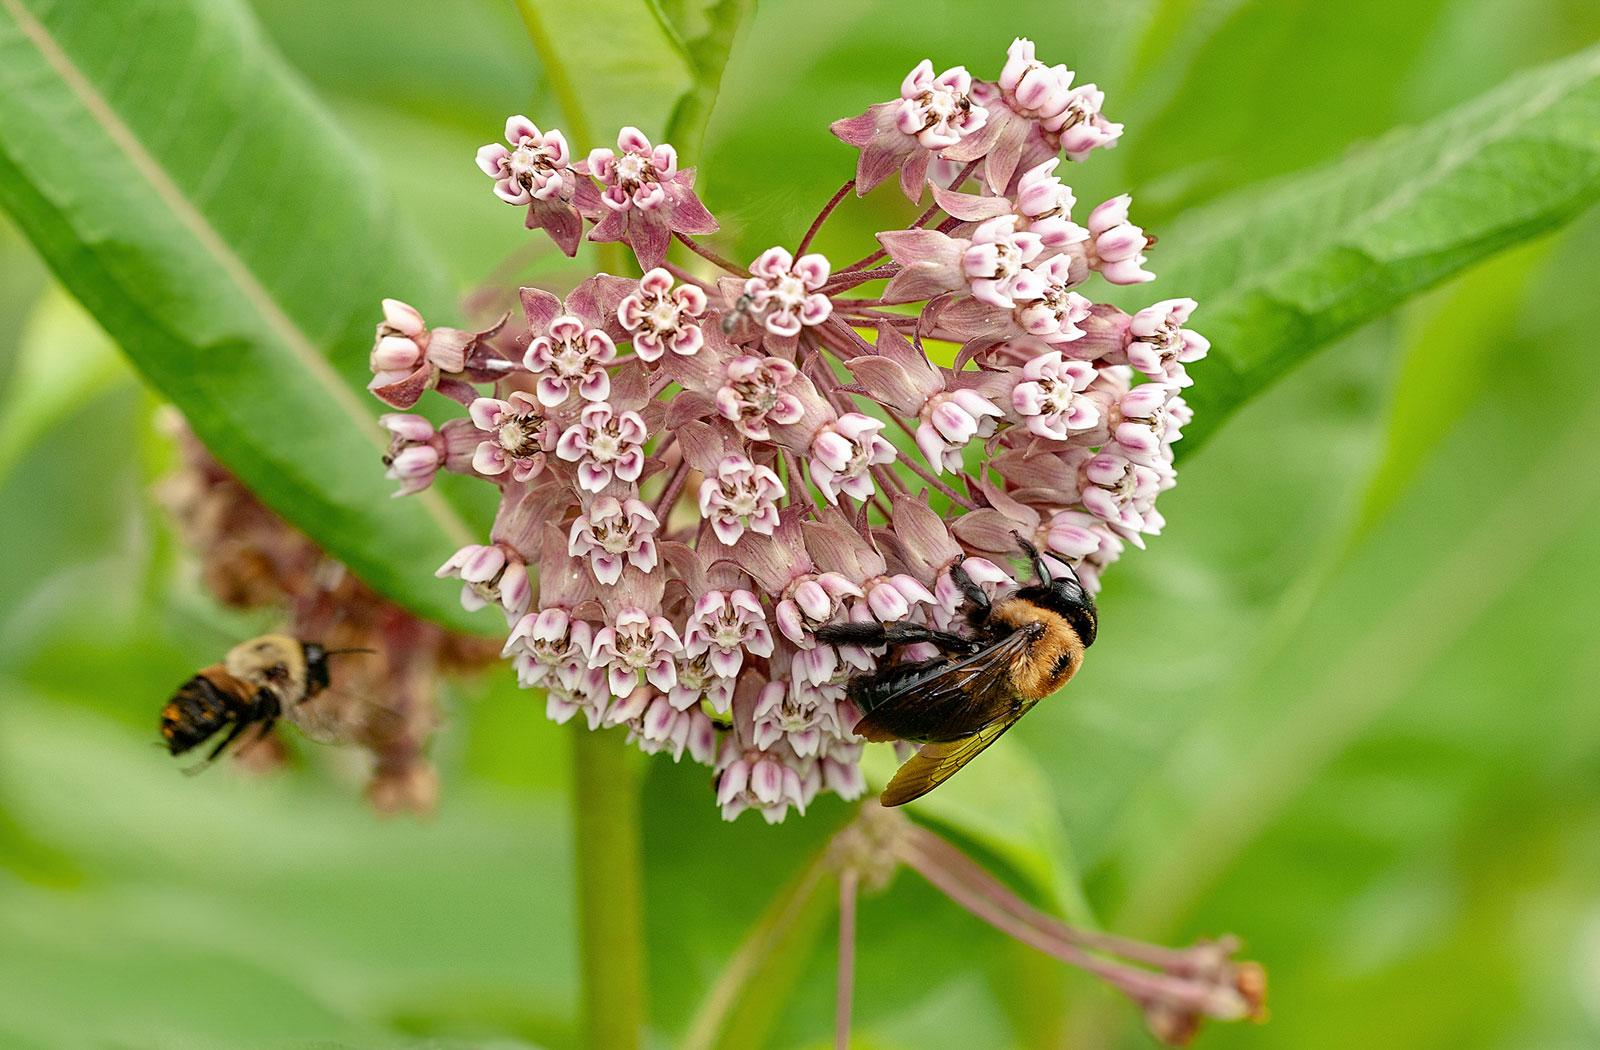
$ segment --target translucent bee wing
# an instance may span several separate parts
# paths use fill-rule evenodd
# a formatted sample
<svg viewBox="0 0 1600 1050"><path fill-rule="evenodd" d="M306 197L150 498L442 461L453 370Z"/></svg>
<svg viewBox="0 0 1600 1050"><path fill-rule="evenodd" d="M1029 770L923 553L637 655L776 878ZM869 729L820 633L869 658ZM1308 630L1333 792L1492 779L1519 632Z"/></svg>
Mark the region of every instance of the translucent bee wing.
<svg viewBox="0 0 1600 1050"><path fill-rule="evenodd" d="M926 677L916 678L869 708L854 732L868 740L957 741L967 739L994 723L1019 717L1022 703L1012 683L1011 668L1031 643L1030 637L1019 631L970 657L944 665Z"/></svg>
<svg viewBox="0 0 1600 1050"><path fill-rule="evenodd" d="M371 700L346 697L336 690L330 690L291 708L284 717L297 727L305 737L319 744L343 744L393 738L406 731L407 720L403 712Z"/></svg>
<svg viewBox="0 0 1600 1050"><path fill-rule="evenodd" d="M1012 717L992 723L970 736L956 740L934 742L922 746L919 751L903 764L882 793L881 804L886 807L898 806L919 798L947 780L997 739L1021 718L1033 704L1022 706Z"/></svg>

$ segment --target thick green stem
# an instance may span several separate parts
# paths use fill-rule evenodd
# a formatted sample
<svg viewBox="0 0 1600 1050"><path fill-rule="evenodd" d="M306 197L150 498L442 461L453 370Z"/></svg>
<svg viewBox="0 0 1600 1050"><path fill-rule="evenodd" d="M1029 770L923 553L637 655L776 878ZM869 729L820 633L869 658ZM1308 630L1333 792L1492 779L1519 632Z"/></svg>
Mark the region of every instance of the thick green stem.
<svg viewBox="0 0 1600 1050"><path fill-rule="evenodd" d="M593 1050L638 1050L645 1013L646 972L643 937L638 764L619 733L593 732L582 726L574 732L574 817L576 872L582 985L581 1004L585 1045Z"/></svg>

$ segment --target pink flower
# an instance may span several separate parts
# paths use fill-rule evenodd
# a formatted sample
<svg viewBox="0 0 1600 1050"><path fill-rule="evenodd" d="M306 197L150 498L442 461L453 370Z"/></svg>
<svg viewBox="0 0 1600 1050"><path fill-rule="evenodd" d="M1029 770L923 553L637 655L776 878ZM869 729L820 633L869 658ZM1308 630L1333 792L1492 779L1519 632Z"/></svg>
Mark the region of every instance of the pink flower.
<svg viewBox="0 0 1600 1050"><path fill-rule="evenodd" d="M1082 495L1083 506L1094 515L1117 527L1137 543L1142 543L1136 536L1140 533L1158 534L1163 520L1154 510L1154 501L1161 488L1159 473L1152 467L1134 462L1121 452L1103 451L1088 460L1082 467L1082 475L1086 483Z"/></svg>
<svg viewBox="0 0 1600 1050"><path fill-rule="evenodd" d="M732 820L747 808L757 808L769 825L783 822L791 805L802 813L820 787L820 775L815 761L803 759L781 743L768 750L752 747L741 747L731 736L725 738L717 762L717 797L724 819Z"/></svg>
<svg viewBox="0 0 1600 1050"><path fill-rule="evenodd" d="M461 602L466 609L475 611L491 604L501 604L509 626L525 612L532 597L532 590L526 566L520 554L506 545L498 543L490 546L469 545L460 549L434 573L439 577L457 576L464 581Z"/></svg>
<svg viewBox="0 0 1600 1050"><path fill-rule="evenodd" d="M845 598L864 597L864 592L853 582L836 572L804 573L792 580L784 590L775 610L775 620L784 637L802 648L809 649L815 645L811 630L832 620L842 611Z"/></svg>
<svg viewBox="0 0 1600 1050"><path fill-rule="evenodd" d="M1163 445L1168 443L1168 429L1167 402L1172 393L1165 386L1154 383L1146 383L1134 388L1122 396L1118 404L1118 421L1113 431L1114 440L1131 459L1147 461L1161 453Z"/></svg>
<svg viewBox="0 0 1600 1050"><path fill-rule="evenodd" d="M811 480L830 503L836 503L840 492L857 499L866 499L874 492L874 486L869 470L871 466L892 463L896 457L894 447L879 434L885 423L860 413L843 414L833 422L822 427L812 440L808 464Z"/></svg>
<svg viewBox="0 0 1600 1050"><path fill-rule="evenodd" d="M744 455L725 457L717 466L715 476L708 476L701 485L697 499L702 516L709 521L718 540L728 546L736 544L747 528L754 532L771 536L778 523L776 500L783 497L785 491L779 478L770 468L754 464Z"/></svg>
<svg viewBox="0 0 1600 1050"><path fill-rule="evenodd" d="M684 634L684 653L691 658L706 654L711 669L718 675L730 679L739 673L745 652L764 657L772 656L774 643L766 622L765 613L756 595L748 590L735 589L730 591L712 590L698 597Z"/></svg>
<svg viewBox="0 0 1600 1050"><path fill-rule="evenodd" d="M498 192L572 255L589 220L592 240L628 242L646 271L638 280L596 273L563 297L534 287L517 290L527 324L472 331L433 329L407 304L386 299L370 357L375 395L404 410L432 389L460 406L454 418L390 413L387 468L402 492L420 491L442 470L487 480L500 498L488 544L462 548L438 573L462 579L468 608L495 603L511 623L504 649L522 685L543 690L549 718L623 729L639 749L713 764L724 817L752 807L773 823L827 789L852 799L865 791L851 676L933 656L931 642L892 648L818 642L823 625L910 623L970 636L970 600L951 573L995 599L1017 589L1018 535L1037 545L1052 572L1071 572L1093 593L1106 567L1164 527L1156 498L1175 483L1173 446L1192 413L1177 392L1208 343L1184 328L1195 302L1170 298L1132 315L1080 295L1096 270L1112 283L1142 282L1146 235L1128 221L1128 197L1113 198L1076 225L1061 162L1114 144L1121 129L1102 116L1103 95L1016 39L995 83L920 62L895 97L832 129L855 147L858 194L897 173L903 192L920 199L931 173L943 218L876 234L892 261L835 271L825 256L771 247L744 273L689 237L717 230L674 150L625 127L616 146L573 163L563 137L512 117L507 144L479 151ZM675 234L702 257L691 272L664 262ZM900 465L888 423L913 438L921 454ZM961 344L952 362L925 347L924 340ZM477 314L498 296L487 290L466 307ZM819 229L844 194L824 205Z"/></svg>
<svg viewBox="0 0 1600 1050"><path fill-rule="evenodd" d="M793 423L800 419L804 410L801 400L790 388L799 374L794 365L781 359L744 355L732 359L726 363L724 384L717 390L715 399L718 410L743 436L756 440L770 439L768 425Z"/></svg>
<svg viewBox="0 0 1600 1050"><path fill-rule="evenodd" d="M705 292L694 285L684 284L674 288L672 275L666 269L654 268L640 279L637 291L623 299L618 308L618 320L631 333L635 352L642 360L654 362L668 349L679 355L688 356L698 351L704 343L702 329L693 321L705 313L708 304Z"/></svg>
<svg viewBox="0 0 1600 1050"><path fill-rule="evenodd" d="M673 657L683 648L671 622L661 616L653 616L637 607L627 607L618 611L613 621L595 633L589 655L590 668L604 668L607 673L607 683L614 697L623 698L633 692L641 677L660 690L670 690L676 681Z"/></svg>
<svg viewBox="0 0 1600 1050"><path fill-rule="evenodd" d="M1071 259L1065 255L1057 255L1025 271L1012 284L1015 323L1021 330L1052 344L1067 343L1085 334L1077 324L1090 316L1091 302L1070 288L1075 282Z"/></svg>
<svg viewBox="0 0 1600 1050"><path fill-rule="evenodd" d="M1142 229L1128 222L1128 213L1131 197L1125 193L1100 204L1091 213L1088 220L1088 229L1092 238L1090 266L1113 284L1132 284L1153 280L1155 275L1142 268L1146 260L1142 250L1151 242Z"/></svg>
<svg viewBox="0 0 1600 1050"><path fill-rule="evenodd" d="M646 574L656 568L658 557L654 534L660 526L656 516L644 503L634 497L622 501L610 496L602 496L595 499L586 512L573 522L569 536L568 553L574 557L587 557L598 582L609 586L619 582L625 562Z"/></svg>
<svg viewBox="0 0 1600 1050"><path fill-rule="evenodd" d="M491 436L479 444L473 458L473 468L480 474L493 476L510 471L517 482L526 481L540 473L546 460L546 453L554 447L554 435L534 400L517 390L504 401L492 398L479 398L470 406L469 413L474 426Z"/></svg>
<svg viewBox="0 0 1600 1050"><path fill-rule="evenodd" d="M545 228L565 254L574 256L582 233L582 216L598 210L598 196L591 182L572 167L568 143L559 131L542 132L523 115L509 117L506 126L506 138L512 149L495 143L481 147L476 155L479 167L495 181L495 194L512 205L528 205L527 228Z"/></svg>
<svg viewBox="0 0 1600 1050"><path fill-rule="evenodd" d="M1008 57L997 84L977 84L973 97L988 110L988 122L981 132L944 151L947 158L957 161L983 159L985 184L996 194L1006 191L1031 139L1064 113L1071 101L1072 72L1063 65L1046 66L1036 60L1033 42L1018 37L1007 50Z"/></svg>
<svg viewBox="0 0 1600 1050"><path fill-rule="evenodd" d="M1004 413L973 389L957 389L936 395L925 402L919 414L921 421L916 433L916 443L938 474L946 470L959 471L962 467L962 450L973 437L987 438L995 433L997 421Z"/></svg>
<svg viewBox="0 0 1600 1050"><path fill-rule="evenodd" d="M642 417L629 409L618 413L606 402L587 404L582 411L579 422L565 429L557 442L555 449L557 456L564 461L579 463L578 479L581 489L590 492L601 492L614 478L626 482L637 482L643 473L644 455L641 447L649 435Z"/></svg>
<svg viewBox="0 0 1600 1050"><path fill-rule="evenodd" d="M1087 240L1090 233L1069 219L1076 200L1074 194L1054 173L1061 159L1054 157L1028 170L1020 177L1017 190L1017 210L1023 220L1022 227L1039 238L1045 257L1064 251Z"/></svg>
<svg viewBox="0 0 1600 1050"><path fill-rule="evenodd" d="M1059 136L1061 148L1070 160L1081 161L1096 147L1114 148L1124 125L1107 121L1101 112L1105 94L1092 83L1081 85L1071 91L1063 111L1057 116L1043 122L1045 128Z"/></svg>
<svg viewBox="0 0 1600 1050"><path fill-rule="evenodd" d="M662 265L672 234L701 235L715 232L719 226L694 193L694 169L678 171L676 150L670 145L653 146L641 130L630 125L619 132L617 151L596 147L587 158L587 171L603 185L599 201L608 214L589 234L590 240L600 242L626 240L633 249L642 267L653 268Z"/></svg>
<svg viewBox="0 0 1600 1050"><path fill-rule="evenodd" d="M983 126L988 114L982 107L973 105L970 95L972 79L963 66L954 67L934 77L931 62L925 59L903 80L900 102L896 109L896 126L903 134L914 137L919 145L928 151L954 145Z"/></svg>
<svg viewBox="0 0 1600 1050"><path fill-rule="evenodd" d="M1140 372L1157 381L1166 380L1180 387L1192 383L1182 365L1205 357L1210 347L1209 341L1198 333L1182 328L1197 304L1193 299L1183 298L1161 301L1136 313L1128 324L1130 340L1126 350L1128 363Z"/></svg>
<svg viewBox="0 0 1600 1050"><path fill-rule="evenodd" d="M477 163L484 172L496 180L494 189L497 196L511 205L527 205L537 199L546 201L559 198L567 180L575 177L568 171L571 158L566 140L558 130L544 134L526 117L518 115L508 118L505 137L514 149L496 144L485 145L478 150Z"/></svg>
<svg viewBox="0 0 1600 1050"><path fill-rule="evenodd" d="M1028 430L1039 437L1065 442L1072 432L1089 429L1099 424L1099 414L1092 401L1081 394L1097 376L1095 368L1087 362L1065 359L1059 351L1054 351L1036 356L1026 364L1021 373L1023 379L1012 391L1012 406L1023 418Z"/></svg>
<svg viewBox="0 0 1600 1050"><path fill-rule="evenodd" d="M589 667L587 654L592 643L593 627L585 621L571 619L566 608L552 607L522 616L514 626L501 655L513 657L521 684L528 688L545 684L547 679L558 680L573 685Z"/></svg>
<svg viewBox="0 0 1600 1050"><path fill-rule="evenodd" d="M574 388L587 401L604 402L610 395L610 378L606 368L616 358L616 348L610 337L601 329L589 327L579 316L563 315L551 320L547 331L531 341L524 357L524 366L538 377L537 395L540 403L550 407L561 406Z"/></svg>
<svg viewBox="0 0 1600 1050"><path fill-rule="evenodd" d="M417 492L429 487L445 456L443 441L436 432L431 422L422 416L400 413L389 413L379 417L379 424L392 433L391 441L384 458L387 478L401 481L401 486L393 495L397 497Z"/></svg>
<svg viewBox="0 0 1600 1050"><path fill-rule="evenodd" d="M963 271L969 279L972 293L975 298L995 306L1009 308L1013 306L1013 293L1017 279L1026 271L1026 265L1040 254L1043 246L1038 234L1016 231L1016 217L1008 215L990 220L979 226L962 258Z"/></svg>
<svg viewBox="0 0 1600 1050"><path fill-rule="evenodd" d="M961 142L981 131L989 114L972 100L972 80L963 67L954 67L935 78L930 61L924 60L903 80L900 100L872 105L862 116L834 122L829 128L839 139L861 150L857 164L857 195L864 195L898 169L902 191L913 200L921 199L932 152Z"/></svg>
<svg viewBox="0 0 1600 1050"><path fill-rule="evenodd" d="M1073 73L1063 65L1045 66L1036 59L1033 41L1017 37L1008 49L1006 62L999 77L998 85L1008 105L1014 112L1047 125L1062 114L1068 104Z"/></svg>
<svg viewBox="0 0 1600 1050"><path fill-rule="evenodd" d="M830 270L826 256L811 253L796 260L782 247L773 247L762 253L751 265L752 277L745 283L744 290L754 308L762 313L762 323L767 330L776 336L793 337L805 326L815 326L826 320L832 313L832 301L818 291L826 284Z"/></svg>

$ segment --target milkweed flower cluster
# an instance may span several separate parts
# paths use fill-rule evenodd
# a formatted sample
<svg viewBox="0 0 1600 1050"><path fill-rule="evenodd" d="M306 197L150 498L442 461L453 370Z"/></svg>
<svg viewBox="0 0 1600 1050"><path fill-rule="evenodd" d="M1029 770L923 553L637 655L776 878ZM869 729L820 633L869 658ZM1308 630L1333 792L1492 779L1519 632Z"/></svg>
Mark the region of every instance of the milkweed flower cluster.
<svg viewBox="0 0 1600 1050"><path fill-rule="evenodd" d="M696 239L718 230L674 148L623 127L615 143L578 156L563 134L516 115L477 159L497 194L573 256L582 239L623 242L635 253L642 278L594 274L564 296L523 287L519 309L481 330L430 328L413 307L386 299L372 357L372 393L391 406L389 470L404 494L424 490L440 470L474 476L500 488L499 511L486 541L461 549L437 573L461 579L467 607L499 608L509 629L504 651L523 685L544 690L550 718L624 727L641 748L714 767L717 802L728 819L751 807L773 822L827 790L852 799L865 791L847 678L875 667L882 652L817 644L816 628L844 620L908 621L958 629L961 600L952 565L995 593L1013 586L1018 533L1095 592L1105 567L1163 527L1155 498L1175 482L1171 447L1188 419L1186 366L1206 353L1207 341L1187 327L1194 300L1167 298L1132 314L1091 301L1094 279L1121 285L1148 282L1147 238L1122 195L1086 211L1080 225L1059 165L1115 145L1122 128L1102 115L1103 93L1016 40L994 82L922 62L903 80L899 95L831 128L857 154L856 171L795 246L771 246L742 267ZM934 201L911 227L877 233L879 250L848 266L809 250L814 234L852 189L861 196L893 175L911 202ZM408 411L430 389L460 404L464 414L438 426Z"/></svg>

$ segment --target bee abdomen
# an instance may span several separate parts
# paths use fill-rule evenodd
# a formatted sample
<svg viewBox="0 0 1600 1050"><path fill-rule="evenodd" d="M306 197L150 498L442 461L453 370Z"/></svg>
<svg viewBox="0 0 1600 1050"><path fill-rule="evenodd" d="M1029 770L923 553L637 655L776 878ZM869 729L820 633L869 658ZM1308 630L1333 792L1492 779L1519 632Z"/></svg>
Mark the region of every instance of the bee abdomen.
<svg viewBox="0 0 1600 1050"><path fill-rule="evenodd" d="M163 709L161 721L161 734L172 755L180 754L198 745L217 732L229 720L230 702L228 696L203 674L197 674L182 685Z"/></svg>

